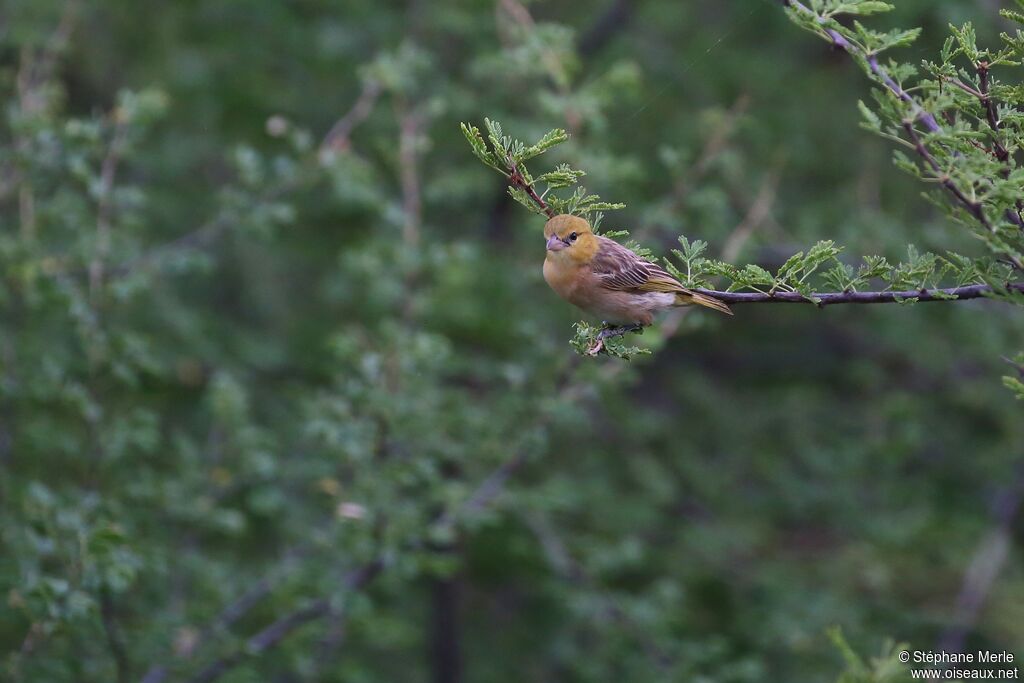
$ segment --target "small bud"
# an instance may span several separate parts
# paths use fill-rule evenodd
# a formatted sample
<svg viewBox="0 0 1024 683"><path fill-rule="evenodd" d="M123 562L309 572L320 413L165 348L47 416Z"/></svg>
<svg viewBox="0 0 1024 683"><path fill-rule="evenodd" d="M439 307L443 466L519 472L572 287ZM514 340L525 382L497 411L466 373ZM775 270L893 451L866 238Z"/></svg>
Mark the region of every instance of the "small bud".
<svg viewBox="0 0 1024 683"><path fill-rule="evenodd" d="M336 509L336 513L339 517L349 519L363 519L366 515L366 508L358 503L346 502L341 502Z"/></svg>
<svg viewBox="0 0 1024 683"><path fill-rule="evenodd" d="M266 130L269 135L273 137L280 137L286 134L289 129L289 123L287 119L280 115L274 115L267 119L266 126Z"/></svg>

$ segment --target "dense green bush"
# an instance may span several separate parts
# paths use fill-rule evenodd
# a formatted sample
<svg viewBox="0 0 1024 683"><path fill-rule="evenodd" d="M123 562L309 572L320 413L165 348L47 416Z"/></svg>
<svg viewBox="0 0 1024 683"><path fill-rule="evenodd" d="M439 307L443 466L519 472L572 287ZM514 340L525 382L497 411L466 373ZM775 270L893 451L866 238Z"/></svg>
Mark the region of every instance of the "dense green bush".
<svg viewBox="0 0 1024 683"><path fill-rule="evenodd" d="M1002 224L1021 177L976 153L975 142L1017 152L1018 112L1000 108L1005 133L986 133L987 110L964 89L937 87L945 78L978 79L971 35L942 52L947 23L972 22L984 46L1012 27L986 4L913 0L873 23L924 27L914 51L891 54L918 64L929 111L968 111L945 133L919 131L957 184L999 179L979 200L996 230L980 233L970 207L918 200L918 181L889 164L889 142L859 128L858 100L874 101L854 61L799 32L777 3L630 1L522 5L518 0L402 5L356 2L155 3L34 1L0 8L0 82L6 101L0 148L0 672L10 681L697 680L891 680L905 674L891 662L891 638L919 647L1010 649L1024 640L1020 607L1024 583L1015 513L1022 493L1020 404L998 383L1020 343L1021 308L1000 300L874 307L744 306L733 319L674 316L640 340L658 352L634 362L577 357L565 342L576 315L543 285L541 220L516 206L501 179L474 160L457 123L492 117L526 140L563 127L570 138L543 158L586 170L588 188L629 206L603 218L660 255L684 233L726 264L753 262L775 279L789 256L822 239L845 246L828 264L845 272L847 254L874 254L898 264L908 252L966 255L946 284L1006 285L1021 240ZM907 113L879 89L866 125L891 138ZM991 92L1016 103L1020 85L994 69ZM850 35L851 23L796 18L810 29Z"/></svg>

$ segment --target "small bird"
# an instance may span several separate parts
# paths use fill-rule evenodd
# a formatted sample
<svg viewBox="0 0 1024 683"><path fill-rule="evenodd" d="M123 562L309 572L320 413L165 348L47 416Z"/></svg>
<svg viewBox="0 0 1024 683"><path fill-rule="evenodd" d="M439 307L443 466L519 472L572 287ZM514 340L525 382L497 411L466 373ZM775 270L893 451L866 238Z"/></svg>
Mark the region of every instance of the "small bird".
<svg viewBox="0 0 1024 683"><path fill-rule="evenodd" d="M579 216L563 214L548 219L544 229L547 250L543 268L544 279L559 296L588 313L602 318L607 323L624 326L616 330L618 334L650 325L656 312L675 307L697 304L731 315L731 311L725 303L713 297L689 290L659 266L644 260L630 250L611 239L594 234L588 222Z"/></svg>

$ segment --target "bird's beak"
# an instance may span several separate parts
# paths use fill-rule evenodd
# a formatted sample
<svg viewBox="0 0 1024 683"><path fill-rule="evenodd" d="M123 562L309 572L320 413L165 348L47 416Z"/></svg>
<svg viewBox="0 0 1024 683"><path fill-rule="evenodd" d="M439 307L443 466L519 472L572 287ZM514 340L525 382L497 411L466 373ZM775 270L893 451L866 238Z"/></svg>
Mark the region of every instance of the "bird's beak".
<svg viewBox="0 0 1024 683"><path fill-rule="evenodd" d="M546 245L546 249L553 252L561 250L569 246L557 236L553 234L547 241Z"/></svg>

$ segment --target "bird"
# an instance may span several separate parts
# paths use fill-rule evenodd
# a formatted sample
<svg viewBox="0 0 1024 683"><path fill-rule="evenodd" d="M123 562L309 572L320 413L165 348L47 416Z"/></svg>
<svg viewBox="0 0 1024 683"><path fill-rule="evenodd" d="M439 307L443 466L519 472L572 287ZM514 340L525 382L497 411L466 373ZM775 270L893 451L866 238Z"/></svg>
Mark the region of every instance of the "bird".
<svg viewBox="0 0 1024 683"><path fill-rule="evenodd" d="M696 304L732 315L730 308L723 302L713 297L688 289L658 265L645 260L629 249L613 240L594 233L589 223L582 217L568 214L552 216L545 224L546 252L543 268L544 280L559 296L588 314L600 317L605 323L605 333L599 340L652 325L655 313L671 308Z"/></svg>

